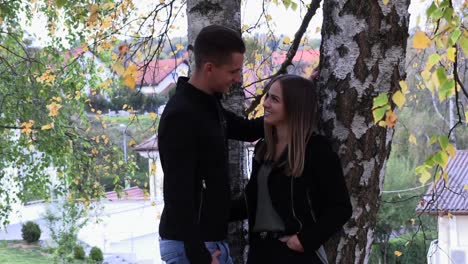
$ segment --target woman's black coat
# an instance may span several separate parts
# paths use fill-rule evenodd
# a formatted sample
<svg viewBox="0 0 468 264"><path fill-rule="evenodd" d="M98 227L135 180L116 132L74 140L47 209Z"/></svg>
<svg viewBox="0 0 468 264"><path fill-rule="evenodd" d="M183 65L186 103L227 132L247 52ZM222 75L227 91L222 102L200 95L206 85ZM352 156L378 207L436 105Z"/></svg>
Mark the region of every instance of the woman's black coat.
<svg viewBox="0 0 468 264"><path fill-rule="evenodd" d="M300 177L288 177L284 172L287 161L287 151L282 155L270 175L268 181L268 187L273 206L285 224L286 234L297 234L300 241L306 252L314 252L347 222L351 216L352 209L339 158L332 150L329 142L323 136L313 135L309 141L306 150L304 169ZM243 196L233 201L231 212L231 220L240 220L248 218L250 231L255 224L255 220L257 201L257 174L263 161L254 157L252 164L252 174ZM255 153L266 147L263 139L255 145Z"/></svg>

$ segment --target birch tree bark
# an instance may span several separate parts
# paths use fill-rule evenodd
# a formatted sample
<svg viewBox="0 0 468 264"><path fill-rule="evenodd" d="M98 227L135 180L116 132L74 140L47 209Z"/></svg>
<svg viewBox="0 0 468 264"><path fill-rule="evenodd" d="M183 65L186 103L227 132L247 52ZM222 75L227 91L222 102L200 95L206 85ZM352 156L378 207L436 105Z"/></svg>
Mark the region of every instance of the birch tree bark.
<svg viewBox="0 0 468 264"><path fill-rule="evenodd" d="M241 6L240 0L187 0L187 7L188 31L188 40L189 44L193 44L198 33L202 28L211 24L217 24L229 27L241 33ZM234 141L229 141L229 171L231 182L231 192L233 196L239 194L243 188L246 179L245 156L245 150L242 142ZM244 223L232 223L229 228L229 239L231 254L235 263L243 263L244 250L247 243L246 237L247 231ZM231 88L230 92L222 101L224 107L240 116L244 114L244 103L245 97L240 84Z"/></svg>
<svg viewBox="0 0 468 264"><path fill-rule="evenodd" d="M399 81L405 79L405 58L408 33L409 16L408 9L410 0L390 0L386 5L381 1L323 0L324 19L322 29L320 77L321 130L332 139L334 146L341 159L351 197L354 212L351 219L344 227L344 232L327 242L327 252L332 263L367 263L371 250L377 213L379 208L385 165L390 152L393 130L375 125L372 114L373 98L383 92L394 92L399 89Z"/></svg>

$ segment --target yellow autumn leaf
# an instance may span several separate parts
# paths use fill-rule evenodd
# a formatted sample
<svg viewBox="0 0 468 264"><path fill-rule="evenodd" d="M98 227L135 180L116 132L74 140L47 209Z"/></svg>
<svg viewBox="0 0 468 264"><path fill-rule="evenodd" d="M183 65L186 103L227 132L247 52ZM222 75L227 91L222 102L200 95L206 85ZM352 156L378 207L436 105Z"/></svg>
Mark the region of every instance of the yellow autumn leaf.
<svg viewBox="0 0 468 264"><path fill-rule="evenodd" d="M411 133L409 137L409 142L414 145L417 145L417 140L413 133Z"/></svg>
<svg viewBox="0 0 468 264"><path fill-rule="evenodd" d="M182 44L178 43L176 45L176 49L177 51L185 49L184 48L184 46Z"/></svg>
<svg viewBox="0 0 468 264"><path fill-rule="evenodd" d="M107 3L106 3L103 5L103 9L108 10L114 8L115 4L111 2Z"/></svg>
<svg viewBox="0 0 468 264"><path fill-rule="evenodd" d="M136 85L136 79L131 75L126 75L128 76L124 77L124 85L128 87L132 90L134 90Z"/></svg>
<svg viewBox="0 0 468 264"><path fill-rule="evenodd" d="M63 106L62 105L55 103L57 102L52 102L52 103L46 106L49 111L49 115L47 116L57 116L58 114L59 109Z"/></svg>
<svg viewBox="0 0 468 264"><path fill-rule="evenodd" d="M468 184L465 184L464 186L464 190L468 190Z"/></svg>
<svg viewBox="0 0 468 264"><path fill-rule="evenodd" d="M451 47L447 49L447 57L451 62L455 62L455 55L456 49L453 47Z"/></svg>
<svg viewBox="0 0 468 264"><path fill-rule="evenodd" d="M112 69L113 71L117 73L117 75L121 76L125 72L125 68L123 66L120 62L117 62L113 64Z"/></svg>
<svg viewBox="0 0 468 264"><path fill-rule="evenodd" d="M406 81L405 80L401 80L399 83L402 93L405 94L409 93L409 92Z"/></svg>
<svg viewBox="0 0 468 264"><path fill-rule="evenodd" d="M150 111L149 116L151 120L155 120L157 116L156 113L152 112L151 113Z"/></svg>
<svg viewBox="0 0 468 264"><path fill-rule="evenodd" d="M413 48L418 49L424 49L428 47L430 45L431 41L427 35L423 32L421 31L419 31L415 33L413 41Z"/></svg>
<svg viewBox="0 0 468 264"><path fill-rule="evenodd" d="M126 68L124 74L123 72L124 81L124 85L128 87L132 90L134 90L136 85L136 80L138 72L138 68L135 64L131 64Z"/></svg>
<svg viewBox="0 0 468 264"><path fill-rule="evenodd" d="M395 256L399 257L402 256L402 252L398 251L394 251Z"/></svg>
<svg viewBox="0 0 468 264"><path fill-rule="evenodd" d="M150 174L154 174L156 172L157 166L155 162L151 162L150 167Z"/></svg>
<svg viewBox="0 0 468 264"><path fill-rule="evenodd" d="M283 43L283 44L287 45L290 44L291 41L289 37L287 36L285 36L282 41Z"/></svg>
<svg viewBox="0 0 468 264"><path fill-rule="evenodd" d="M321 27L316 27L315 33L319 33L321 31Z"/></svg>
<svg viewBox="0 0 468 264"><path fill-rule="evenodd" d="M447 215L448 218L451 219L453 218L453 215L449 212Z"/></svg>
<svg viewBox="0 0 468 264"><path fill-rule="evenodd" d="M385 122L388 127L393 128L394 128L395 125L398 118L398 116L391 110L390 110L386 112L386 117Z"/></svg>
<svg viewBox="0 0 468 264"><path fill-rule="evenodd" d="M160 4L165 4L165 0L160 0L160 2L159 0Z"/></svg>
<svg viewBox="0 0 468 264"><path fill-rule="evenodd" d="M386 127L386 122L382 120L378 122L378 125L382 127Z"/></svg>
<svg viewBox="0 0 468 264"><path fill-rule="evenodd" d="M445 170L443 175L445 183L449 184L448 183L449 179L449 176L447 172Z"/></svg>
<svg viewBox="0 0 468 264"><path fill-rule="evenodd" d="M448 144L446 148L446 150L450 157L452 157L452 158L456 156L456 147L455 149L454 145L450 144Z"/></svg>
<svg viewBox="0 0 468 264"><path fill-rule="evenodd" d="M390 0L383 0L383 4L386 5L388 5L389 1Z"/></svg>
<svg viewBox="0 0 468 264"><path fill-rule="evenodd" d="M421 76L423 77L423 80L428 81L430 80L431 76L431 72L427 70L423 70L425 71L421 72Z"/></svg>
<svg viewBox="0 0 468 264"><path fill-rule="evenodd" d="M54 127L54 123L52 121L52 123L45 125L44 124L41 128L41 130L48 130Z"/></svg>
<svg viewBox="0 0 468 264"><path fill-rule="evenodd" d="M267 14L268 15L265 15L266 20L269 21L272 19L271 15Z"/></svg>
<svg viewBox="0 0 468 264"><path fill-rule="evenodd" d="M132 139L131 139L128 144L129 144L130 147L132 147L136 145L136 141Z"/></svg>
<svg viewBox="0 0 468 264"><path fill-rule="evenodd" d="M21 123L20 127L21 129L21 133L24 133L28 135L32 132L32 128L35 122L34 120L28 120L30 121Z"/></svg>
<svg viewBox="0 0 468 264"><path fill-rule="evenodd" d="M256 61L260 61L262 58L261 54L257 54L256 53L255 58Z"/></svg>
<svg viewBox="0 0 468 264"><path fill-rule="evenodd" d="M400 108L403 106L406 100L406 99L402 92L400 91L398 91L394 93L392 97L393 102Z"/></svg>
<svg viewBox="0 0 468 264"><path fill-rule="evenodd" d="M124 110L128 107L127 103L126 105L125 103L122 108Z"/></svg>

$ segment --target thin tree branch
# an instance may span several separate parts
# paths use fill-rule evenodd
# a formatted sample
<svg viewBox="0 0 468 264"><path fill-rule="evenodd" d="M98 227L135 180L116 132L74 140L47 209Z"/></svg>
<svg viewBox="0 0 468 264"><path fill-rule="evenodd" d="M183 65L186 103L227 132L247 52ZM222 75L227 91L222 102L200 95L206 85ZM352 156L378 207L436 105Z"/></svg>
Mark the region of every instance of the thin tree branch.
<svg viewBox="0 0 468 264"><path fill-rule="evenodd" d="M278 71L271 76L262 81L273 78L281 74L287 73L287 67L292 64L292 60L296 53L300 42L312 18L315 14L320 5L321 0L312 0L310 5L304 18L301 25L295 35L293 42L288 51L285 60L281 65ZM261 99L266 93L267 91L264 89L261 94L257 95L252 102L245 112L247 115L253 111L260 103Z"/></svg>

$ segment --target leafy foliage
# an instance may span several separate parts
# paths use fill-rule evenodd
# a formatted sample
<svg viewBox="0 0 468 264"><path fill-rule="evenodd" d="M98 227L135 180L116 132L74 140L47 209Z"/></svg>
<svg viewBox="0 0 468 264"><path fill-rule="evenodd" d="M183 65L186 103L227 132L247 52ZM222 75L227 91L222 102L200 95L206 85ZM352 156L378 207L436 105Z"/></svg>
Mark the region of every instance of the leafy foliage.
<svg viewBox="0 0 468 264"><path fill-rule="evenodd" d="M86 256L86 254L84 250L83 246L79 245L76 245L74 248L73 252L74 256L75 259L84 260Z"/></svg>
<svg viewBox="0 0 468 264"><path fill-rule="evenodd" d="M21 233L22 231L22 238L29 243L35 242L38 241L41 235L41 230L39 226L39 225L34 222L30 221L29 221L22 225Z"/></svg>
<svg viewBox="0 0 468 264"><path fill-rule="evenodd" d="M103 259L104 259L103 256L102 250L98 247L92 247L89 254L89 258L97 263L102 263Z"/></svg>

